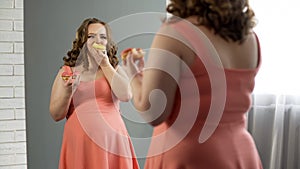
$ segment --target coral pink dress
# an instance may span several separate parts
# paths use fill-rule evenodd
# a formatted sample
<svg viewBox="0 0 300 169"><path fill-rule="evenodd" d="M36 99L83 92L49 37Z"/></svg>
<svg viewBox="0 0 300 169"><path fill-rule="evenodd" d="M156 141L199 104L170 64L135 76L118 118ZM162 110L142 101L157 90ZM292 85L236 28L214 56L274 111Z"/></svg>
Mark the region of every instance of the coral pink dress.
<svg viewBox="0 0 300 169"><path fill-rule="evenodd" d="M73 96L66 123L64 128L64 132L61 151L59 167L61 169L139 169L138 165L132 145L125 126L119 111L119 101L114 96L106 79L103 77L94 81L86 82L81 82Z"/></svg>
<svg viewBox="0 0 300 169"><path fill-rule="evenodd" d="M225 69L224 71L211 59L207 58L196 57L195 62L189 67L183 70L178 83L179 87L176 94L173 109L169 118L164 122L154 128L153 135L144 169L262 169L261 161L253 139L246 129L246 114L251 104L251 93L254 87L254 79L260 66L260 53L258 50L259 56L259 63L256 69ZM175 29L187 39L196 51L197 55L202 55L204 50L202 42L183 23L180 22L173 25ZM221 114L215 113L221 110ZM218 77L213 80L212 77ZM222 81L222 73L224 78Z"/></svg>

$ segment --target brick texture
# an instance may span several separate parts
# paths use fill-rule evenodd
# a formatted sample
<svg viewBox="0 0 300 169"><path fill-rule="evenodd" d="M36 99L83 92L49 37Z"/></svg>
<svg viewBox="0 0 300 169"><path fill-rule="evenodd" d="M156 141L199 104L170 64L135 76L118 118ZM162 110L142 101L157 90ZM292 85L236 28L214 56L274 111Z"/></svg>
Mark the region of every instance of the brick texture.
<svg viewBox="0 0 300 169"><path fill-rule="evenodd" d="M26 148L25 102L24 83L24 35L23 37L24 29L23 4L23 0L1 0L0 5L0 169L27 169Z"/></svg>

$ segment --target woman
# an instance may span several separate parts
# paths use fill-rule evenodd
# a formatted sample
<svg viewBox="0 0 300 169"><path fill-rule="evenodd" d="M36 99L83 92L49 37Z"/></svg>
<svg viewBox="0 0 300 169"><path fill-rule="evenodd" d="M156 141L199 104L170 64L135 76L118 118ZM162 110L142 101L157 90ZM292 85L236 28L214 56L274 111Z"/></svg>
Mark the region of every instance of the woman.
<svg viewBox="0 0 300 169"><path fill-rule="evenodd" d="M145 68L142 59L136 59L132 53L128 55L124 63L124 68L131 79L131 84L133 92L133 103L144 119L155 127L145 166L146 169L241 169L254 169L263 168L253 139L246 129L246 114L251 104L251 93L254 87L254 79L260 66L260 55L258 39L252 29L254 25L254 13L250 8L247 1L233 0L229 1L209 0L171 0L166 10L174 16L167 19L154 39Z"/></svg>
<svg viewBox="0 0 300 169"><path fill-rule="evenodd" d="M138 168L138 166L132 145L119 111L119 100L124 101L128 101L132 96L130 88L128 88L128 78L125 73L118 64L118 60L116 56L117 48L111 39L111 35L110 30L107 24L95 18L90 18L83 21L76 33L76 38L73 43L73 47L64 58L64 65L59 71L53 84L50 102L50 111L51 115L55 121L59 121L65 118L67 119L65 124L61 152L59 167L61 169L81 169L85 168L92 169L106 169L111 168L134 169ZM92 47L96 44L98 46L104 46L103 50ZM66 78L65 75L71 76Z"/></svg>

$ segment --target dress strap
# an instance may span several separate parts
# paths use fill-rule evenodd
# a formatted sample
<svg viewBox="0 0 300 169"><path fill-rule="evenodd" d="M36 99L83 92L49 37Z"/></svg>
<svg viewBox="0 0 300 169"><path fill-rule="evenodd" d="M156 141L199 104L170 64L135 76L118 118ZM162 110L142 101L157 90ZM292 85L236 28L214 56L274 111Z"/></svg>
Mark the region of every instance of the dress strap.
<svg viewBox="0 0 300 169"><path fill-rule="evenodd" d="M258 59L257 68L255 69L259 69L261 65L261 49L259 39L256 33L254 32L253 32L255 36L257 44L258 52Z"/></svg>

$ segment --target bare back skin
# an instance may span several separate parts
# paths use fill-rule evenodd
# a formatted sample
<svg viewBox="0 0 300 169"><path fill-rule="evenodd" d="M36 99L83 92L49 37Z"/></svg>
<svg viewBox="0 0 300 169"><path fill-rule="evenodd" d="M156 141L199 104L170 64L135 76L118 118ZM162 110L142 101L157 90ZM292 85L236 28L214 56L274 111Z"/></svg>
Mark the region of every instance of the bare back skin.
<svg viewBox="0 0 300 169"><path fill-rule="evenodd" d="M218 61L214 62L219 66L223 66L226 69L253 69L257 67L258 63L258 50L257 41L254 33L250 33L243 43L241 45L239 42L227 41L220 36L213 33L213 31L203 26L197 26L207 37L211 42L215 48L219 56L220 62L221 60L222 65L218 65ZM186 62L189 66L193 63L196 56L195 55L192 50L187 47L181 47L179 52L182 60ZM197 21L195 17L190 17L186 19L196 26Z"/></svg>
<svg viewBox="0 0 300 169"><path fill-rule="evenodd" d="M160 49L160 51L170 51L175 55L180 57L180 59L162 59L167 57L163 57L164 53L150 50L147 65L161 65L164 71L168 67L172 67L172 77L163 71L155 70L150 70L144 71L144 77L142 87L137 84L132 87L137 88L141 88L141 92L134 97L135 106L140 112L150 111L146 113L143 113L147 120L148 116L152 116L148 118L153 120L151 124L155 126L163 122L170 114L173 107L174 99L177 87L176 80L179 80L181 66L180 60L184 61L188 66L192 65L197 57L193 50L184 43L173 38L172 35L179 36L178 33L174 32L170 29L161 30L172 36L157 35L154 39L151 48L154 49ZM228 70L232 69L235 70L244 70L255 69L258 65L258 47L256 38L254 33L250 33L243 43L228 41L224 40L221 36L214 34L214 32L203 26L197 26L197 22L196 17L190 17L186 19L195 25L201 31L205 34L218 53L218 58L212 58L215 60L216 66L222 67ZM150 110L150 105L161 105L154 103L150 104L149 99L150 92L155 89L160 89L165 94L167 102L163 112L159 118ZM159 96L155 99L159 101ZM160 58L159 60L155 58Z"/></svg>

